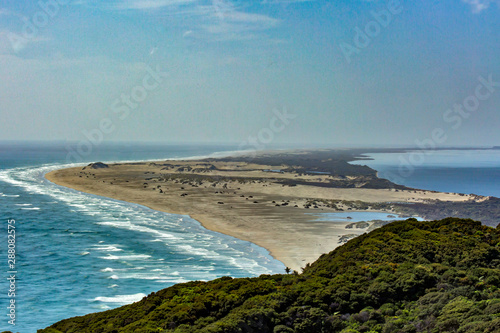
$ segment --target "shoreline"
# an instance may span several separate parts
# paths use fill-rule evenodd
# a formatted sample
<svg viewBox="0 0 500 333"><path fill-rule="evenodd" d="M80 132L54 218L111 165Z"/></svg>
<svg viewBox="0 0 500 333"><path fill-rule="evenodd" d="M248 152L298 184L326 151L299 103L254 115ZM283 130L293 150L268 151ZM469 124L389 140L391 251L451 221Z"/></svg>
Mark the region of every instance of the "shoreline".
<svg viewBox="0 0 500 333"><path fill-rule="evenodd" d="M284 264L279 258L275 256L271 250L258 243L258 241L240 238L219 228L214 224L204 222L202 216L187 214L181 211L167 210L146 204L127 200L118 199L114 197L106 196L92 192L88 192L72 186L69 184L58 183L53 179L55 178L52 174L58 171L70 169L72 168L64 168L47 172L44 176L45 179L56 185L65 187L84 193L98 196L109 199L117 200L145 207L149 209L169 214L184 216L188 217L200 224L205 229L238 239L243 241L247 241L265 251L266 255ZM385 213L393 215L400 215L392 211L376 210L350 210L349 213ZM328 220L321 220L322 223L341 223L348 224L357 223L360 221L344 221L340 218L338 221ZM307 212L305 214L311 217L320 217L322 213ZM333 211L328 213L341 213ZM346 230L345 234L349 234L348 230ZM316 219L312 218L310 219L313 221ZM128 163L136 163L134 162L125 162ZM340 242L337 246L342 245ZM339 236L345 236L343 233L342 235ZM334 248L330 249L334 251Z"/></svg>
<svg viewBox="0 0 500 333"><path fill-rule="evenodd" d="M365 188L334 188L326 186L332 181L359 182L360 178L316 174L310 175L295 172L268 172L283 168L283 164L258 164L254 162L210 158L201 160L186 159L149 162L119 163L104 166L93 164L89 166L55 170L46 174L45 178L56 184L84 192L142 205L151 209L173 214L186 215L199 222L204 228L250 242L267 250L271 256L293 270L297 271L316 260L322 254L327 253L342 245L341 237L348 235L361 235L367 231L361 228L345 229L351 221L336 222L316 220L315 214L345 211L381 212L393 215L398 213L390 209L381 209L376 205L381 202L423 202L430 200L466 201L473 198L453 194L435 193L429 191ZM369 204L368 209L357 209L357 201ZM275 153L270 155L274 157L284 153Z"/></svg>

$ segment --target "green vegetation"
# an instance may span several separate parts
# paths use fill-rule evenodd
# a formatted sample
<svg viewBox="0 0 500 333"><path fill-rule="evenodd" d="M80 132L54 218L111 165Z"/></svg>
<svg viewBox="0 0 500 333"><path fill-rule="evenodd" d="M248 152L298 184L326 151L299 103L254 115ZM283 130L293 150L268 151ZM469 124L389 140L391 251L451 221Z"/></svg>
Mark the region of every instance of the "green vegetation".
<svg viewBox="0 0 500 333"><path fill-rule="evenodd" d="M117 332L265 332L274 333L299 332L500 332L500 231L471 220L449 218L440 221L418 222L414 219L389 224L352 240L328 254L323 255L314 263L305 267L302 274L264 275L257 278L234 279L226 277L209 282L192 282L178 285L153 293L139 302L116 309L60 321L40 333L79 332L105 333Z"/></svg>
<svg viewBox="0 0 500 333"><path fill-rule="evenodd" d="M282 170L288 172L293 172L305 174L310 174L325 173L334 176L345 176L343 175L376 177L376 171L366 166L349 164L348 162L360 159L359 155L367 150L338 150L326 149L324 150L313 150L297 152L274 152L271 154L257 154L254 156L239 156L214 159L207 159L206 161L246 162L264 165L281 165L285 166Z"/></svg>

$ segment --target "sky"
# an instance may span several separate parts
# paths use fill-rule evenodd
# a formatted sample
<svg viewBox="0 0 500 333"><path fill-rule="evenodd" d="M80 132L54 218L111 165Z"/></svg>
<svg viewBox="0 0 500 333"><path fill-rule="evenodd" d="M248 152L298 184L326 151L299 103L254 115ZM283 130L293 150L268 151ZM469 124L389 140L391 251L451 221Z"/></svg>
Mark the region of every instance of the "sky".
<svg viewBox="0 0 500 333"><path fill-rule="evenodd" d="M51 140L100 143L118 141L216 143L267 146L283 144L334 146L477 146L500 145L500 0L389 1L347 0L332 1L300 0L98 0L1 0L0 8L0 140Z"/></svg>

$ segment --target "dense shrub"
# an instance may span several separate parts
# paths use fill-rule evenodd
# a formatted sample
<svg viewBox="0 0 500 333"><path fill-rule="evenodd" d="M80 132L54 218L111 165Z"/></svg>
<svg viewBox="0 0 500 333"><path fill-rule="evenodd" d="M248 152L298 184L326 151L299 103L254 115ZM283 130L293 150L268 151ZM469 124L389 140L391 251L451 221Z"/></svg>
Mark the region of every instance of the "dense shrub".
<svg viewBox="0 0 500 333"><path fill-rule="evenodd" d="M483 226L477 221L449 218L440 221L420 222L413 219L393 223L356 238L328 254L323 255L299 275L263 275L257 278L234 279L227 277L208 282L193 282L177 285L152 294L137 303L109 311L64 320L39 333L77 332L81 333L142 332L253 332L257 333L318 332L494 332L500 331L500 257L500 230Z"/></svg>

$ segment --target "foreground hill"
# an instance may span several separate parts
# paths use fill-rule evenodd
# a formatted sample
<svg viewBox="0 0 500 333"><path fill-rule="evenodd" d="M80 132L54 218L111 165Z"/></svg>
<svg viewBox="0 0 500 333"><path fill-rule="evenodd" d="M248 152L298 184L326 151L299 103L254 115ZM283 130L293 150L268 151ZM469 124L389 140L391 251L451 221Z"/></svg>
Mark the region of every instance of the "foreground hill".
<svg viewBox="0 0 500 333"><path fill-rule="evenodd" d="M208 282L192 282L178 285L153 293L139 302L112 310L64 320L40 331L44 333L83 332L259 332L494 332L500 332L500 231L471 220L450 218L439 221L419 222L413 219L390 224L354 239L328 254L322 256L301 274L279 275L234 279L227 277Z"/></svg>

